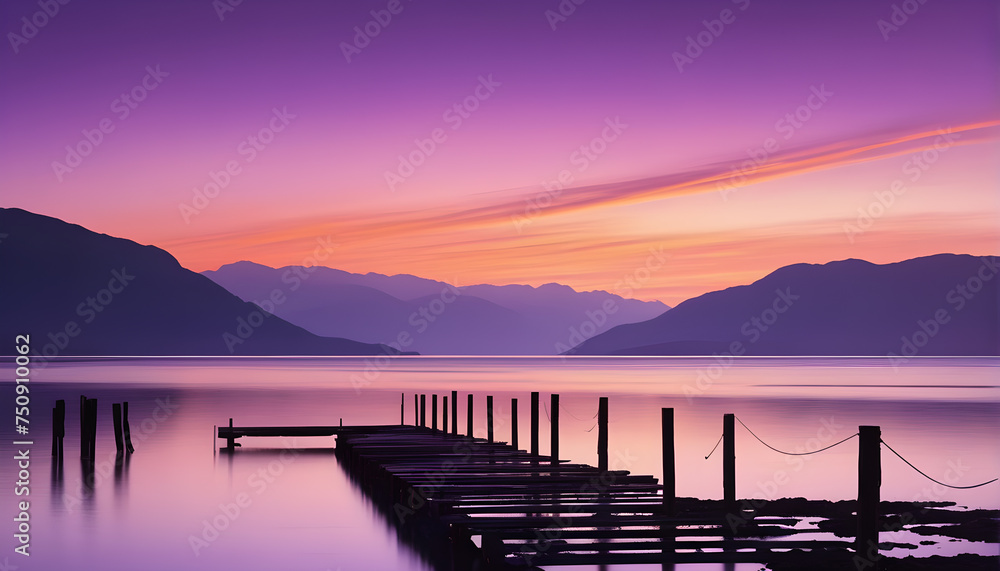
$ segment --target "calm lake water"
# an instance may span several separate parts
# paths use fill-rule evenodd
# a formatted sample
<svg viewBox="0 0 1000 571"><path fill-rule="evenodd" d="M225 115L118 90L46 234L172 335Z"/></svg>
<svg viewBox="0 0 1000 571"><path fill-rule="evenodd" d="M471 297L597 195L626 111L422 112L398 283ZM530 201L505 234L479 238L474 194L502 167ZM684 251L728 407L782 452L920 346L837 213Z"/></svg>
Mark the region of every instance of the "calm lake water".
<svg viewBox="0 0 1000 571"><path fill-rule="evenodd" d="M332 454L334 438L246 439L236 455L217 454L213 428L233 417L238 425L395 424L400 419L400 393L405 393L405 422L413 423L413 393L427 393L443 396L459 390L460 432L464 432L467 392L475 393L476 435L485 437L485 395L494 395L497 439L509 439L511 398L518 398L522 447L527 440L529 391L561 394L561 457L595 465L597 397L610 396L610 454L613 465L660 477L660 407L675 408L678 495L720 499L722 492L721 455L705 458L722 434L722 414L732 412L767 443L789 452L816 449L856 433L859 425L880 425L884 441L928 474L958 486L982 482L1000 475L1000 388L995 359L915 359L898 369L881 359L742 359L728 364L700 358L464 358L408 357L377 363L360 358L198 359L130 359L51 363L31 376L30 497L14 496L16 469L13 424L14 384L3 382L2 517L5 522L4 558L21 569L200 570L430 571L419 555L398 541L394 528L350 482ZM856 496L857 439L812 456L786 457L767 449L738 424L736 439L738 497L771 498L851 499ZM883 448L883 500L949 500L968 507L1000 508L1000 482L974 490L948 490L935 486ZM79 395L100 399L96 476L93 488L84 487L79 454ZM128 400L136 454L116 469L110 403ZM67 400L66 460L60 474L52 465L50 412L57 398ZM13 553L17 500L30 499L31 557ZM968 551L996 554L996 544L979 544ZM548 452L548 429L543 410L542 453ZM212 522L224 522L222 531L205 528Z"/></svg>

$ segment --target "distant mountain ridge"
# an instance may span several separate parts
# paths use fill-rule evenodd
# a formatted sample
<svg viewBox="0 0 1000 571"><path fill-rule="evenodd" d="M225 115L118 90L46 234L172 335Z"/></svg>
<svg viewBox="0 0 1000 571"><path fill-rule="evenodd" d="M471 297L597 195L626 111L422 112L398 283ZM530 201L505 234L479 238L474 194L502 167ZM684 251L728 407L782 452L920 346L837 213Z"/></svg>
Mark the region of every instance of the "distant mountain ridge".
<svg viewBox="0 0 1000 571"><path fill-rule="evenodd" d="M0 336L11 341L0 353L11 354L15 335L28 335L33 354L40 357L65 356L198 355L358 355L397 354L393 348L338 338L320 337L246 303L203 276L182 267L173 256L158 248L93 232L78 225L14 208L1 208L0 213L0 267L4 272L0 284L0 295L5 301Z"/></svg>
<svg viewBox="0 0 1000 571"><path fill-rule="evenodd" d="M744 355L889 356L904 360L919 355L994 356L1000 354L1000 320L997 257L942 254L883 265L852 259L819 265L799 264L784 267L751 284L709 293L683 302L661 316L643 322L622 325L584 341L568 353L582 355Z"/></svg>
<svg viewBox="0 0 1000 571"><path fill-rule="evenodd" d="M473 285L457 287L446 283L409 275L355 274L332 268L291 266L276 269L244 260L203 274L246 301L265 300L277 291L283 300L273 308L275 314L316 334L348 337L368 342L382 342L424 354L453 355L553 355L572 346L573 331L590 320L596 330L602 331L619 324L645 320L660 314L670 308L662 303L628 299L603 291L578 292L565 285L547 284L537 287L525 285Z"/></svg>

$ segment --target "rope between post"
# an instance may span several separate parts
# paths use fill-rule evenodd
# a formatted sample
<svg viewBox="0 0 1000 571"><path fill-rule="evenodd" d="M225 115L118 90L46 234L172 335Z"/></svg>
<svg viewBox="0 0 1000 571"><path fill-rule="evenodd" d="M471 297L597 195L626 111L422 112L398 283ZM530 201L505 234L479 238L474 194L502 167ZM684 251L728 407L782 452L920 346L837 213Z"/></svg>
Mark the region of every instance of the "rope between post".
<svg viewBox="0 0 1000 571"><path fill-rule="evenodd" d="M804 456L819 453L839 445L859 435L859 433L856 433L840 441L823 448L814 451L806 452L787 452L776 448L766 443L751 430L742 420L737 417L734 418L756 439L762 444L773 451L786 455L795 456Z"/></svg>
<svg viewBox="0 0 1000 571"><path fill-rule="evenodd" d="M724 433L720 438L716 444L712 449L710 453L706 456L705 457L706 460L710 458L710 457L722 442L724 437Z"/></svg>
<svg viewBox="0 0 1000 571"><path fill-rule="evenodd" d="M929 480L945 487L953 489L972 489L984 486L991 483L995 482L999 479L997 478L979 484L968 486L955 486L943 483L929 476L925 473L917 468L897 452L883 440L879 440L883 444L892 452L904 462L917 472Z"/></svg>

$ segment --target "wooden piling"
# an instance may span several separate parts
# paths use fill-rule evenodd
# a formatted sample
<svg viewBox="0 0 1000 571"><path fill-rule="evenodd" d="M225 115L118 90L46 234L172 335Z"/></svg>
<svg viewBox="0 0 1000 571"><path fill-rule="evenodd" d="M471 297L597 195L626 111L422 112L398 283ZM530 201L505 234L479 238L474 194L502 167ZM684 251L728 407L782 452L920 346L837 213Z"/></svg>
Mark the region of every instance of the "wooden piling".
<svg viewBox="0 0 1000 571"><path fill-rule="evenodd" d="M551 429L550 433L551 439L551 463L558 466L559 454L559 394L552 394L550 398L551 406Z"/></svg>
<svg viewBox="0 0 1000 571"><path fill-rule="evenodd" d="M80 458L89 458L89 450L88 435L86 417L87 419L87 399L85 395L80 395L80 413L79 417L80 427Z"/></svg>
<svg viewBox="0 0 1000 571"><path fill-rule="evenodd" d="M669 516L675 515L676 490L675 477L674 418L674 408L661 408L662 437L663 499L665 512Z"/></svg>
<svg viewBox="0 0 1000 571"><path fill-rule="evenodd" d="M516 450L518 450L518 426L517 403L517 398L512 398L511 409L511 446Z"/></svg>
<svg viewBox="0 0 1000 571"><path fill-rule="evenodd" d="M458 427L458 403L457 405L458 397L458 391L451 391L452 409L452 425L451 432L453 435L457 435Z"/></svg>
<svg viewBox="0 0 1000 571"><path fill-rule="evenodd" d="M530 453L535 456L539 455L539 392L531 392L530 409L530 420L531 424L530 443Z"/></svg>
<svg viewBox="0 0 1000 571"><path fill-rule="evenodd" d="M608 397L599 397L598 422L598 441L597 445L598 461L598 469L604 471L608 471Z"/></svg>
<svg viewBox="0 0 1000 571"><path fill-rule="evenodd" d="M419 426L419 409L418 394L414 393L414 426Z"/></svg>
<svg viewBox="0 0 1000 571"><path fill-rule="evenodd" d="M486 407L487 407L487 438L490 443L494 442L494 434L493 430L494 426L493 421L493 397L488 395Z"/></svg>
<svg viewBox="0 0 1000 571"><path fill-rule="evenodd" d="M723 438L723 474L724 502L727 509L731 510L736 508L736 475L735 432L735 414L729 413L724 415Z"/></svg>
<svg viewBox="0 0 1000 571"><path fill-rule="evenodd" d="M87 399L88 435L89 454L87 458L96 459L96 440L97 428L98 406L98 399Z"/></svg>
<svg viewBox="0 0 1000 571"><path fill-rule="evenodd" d="M473 422L473 394L470 393L467 397L467 435L470 439L474 437Z"/></svg>
<svg viewBox="0 0 1000 571"><path fill-rule="evenodd" d="M437 395L432 393L431 406L431 426L432 430L437 430Z"/></svg>
<svg viewBox="0 0 1000 571"><path fill-rule="evenodd" d="M443 394L442 399L443 399L442 406L442 432L448 432L448 396Z"/></svg>
<svg viewBox="0 0 1000 571"><path fill-rule="evenodd" d="M400 424L402 427L405 423L404 417L405 401L405 393L401 393L401 400L400 411L401 419Z"/></svg>
<svg viewBox="0 0 1000 571"><path fill-rule="evenodd" d="M421 393L420 398L420 411L419 415L420 419L420 427L426 427L426 395Z"/></svg>
<svg viewBox="0 0 1000 571"><path fill-rule="evenodd" d="M53 439L52 456L61 458L63 455L63 443L65 435L65 400L57 400L56 405L53 410Z"/></svg>
<svg viewBox="0 0 1000 571"><path fill-rule="evenodd" d="M881 466L880 448L881 436L880 426L859 426L860 435L858 468L858 527L856 552L873 564L872 568L877 568L878 552L878 507L880 500Z"/></svg>
<svg viewBox="0 0 1000 571"><path fill-rule="evenodd" d="M131 434L128 411L129 409L129 405L128 401L123 401L123 433L126 449L129 454L134 453L135 450L131 438Z"/></svg>
<svg viewBox="0 0 1000 571"><path fill-rule="evenodd" d="M125 449L124 442L122 420L122 411L120 403L112 403L113 428L114 426L116 448L117 454L123 454Z"/></svg>

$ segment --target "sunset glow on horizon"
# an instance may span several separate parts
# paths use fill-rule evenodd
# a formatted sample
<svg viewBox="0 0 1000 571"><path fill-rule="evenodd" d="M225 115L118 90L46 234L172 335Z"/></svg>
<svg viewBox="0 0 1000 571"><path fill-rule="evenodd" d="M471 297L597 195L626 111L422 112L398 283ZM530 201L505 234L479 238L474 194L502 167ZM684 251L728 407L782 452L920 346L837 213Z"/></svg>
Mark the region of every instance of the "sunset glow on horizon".
<svg viewBox="0 0 1000 571"><path fill-rule="evenodd" d="M558 2L511 1L501 5L461 2L244 3L219 13L211 2L190 0L160 6L118 2L65 5L30 37L3 50L0 68L10 87L0 94L0 206L25 209L167 250L190 270L203 271L245 259L275 267L314 263L358 273L409 274L461 284L562 283L579 290L612 290L656 255L667 261L633 289L633 297L675 304L702 293L754 281L784 265L858 258L882 264L939 253L1000 255L1000 110L1000 34L995 3L985 0L927 3L891 29L893 2L850 1L820 6L774 1L582 3L560 20ZM6 31L18 34L38 3L16 0L0 7ZM336 244L325 260L310 258L320 240Z"/></svg>

